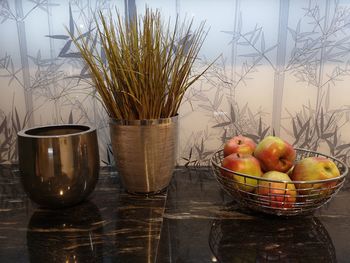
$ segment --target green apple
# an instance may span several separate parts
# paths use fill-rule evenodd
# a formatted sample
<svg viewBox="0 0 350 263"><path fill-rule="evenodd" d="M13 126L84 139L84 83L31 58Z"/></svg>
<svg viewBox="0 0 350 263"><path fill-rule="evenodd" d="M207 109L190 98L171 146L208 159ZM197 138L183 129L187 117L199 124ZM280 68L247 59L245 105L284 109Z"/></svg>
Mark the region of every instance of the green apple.
<svg viewBox="0 0 350 263"><path fill-rule="evenodd" d="M291 168L296 157L296 152L292 145L280 138L275 136L268 136L258 143L253 154L259 161L261 165L262 170L266 172L268 171L272 171L287 172Z"/></svg>
<svg viewBox="0 0 350 263"><path fill-rule="evenodd" d="M247 137L240 135L239 135L232 138L225 143L224 148L224 155L225 157L233 153L249 154L253 154L254 151L256 146L255 142L251 139Z"/></svg>
<svg viewBox="0 0 350 263"><path fill-rule="evenodd" d="M249 154L241 154L235 153L230 155L229 155L223 159L222 163L222 167L223 167L232 171L252 176L259 177L263 174L262 173L259 162L256 158ZM222 170L223 175L232 179L236 181L236 186L240 189L247 192L253 192L258 182L256 179L250 178Z"/></svg>
<svg viewBox="0 0 350 263"><path fill-rule="evenodd" d="M264 202L268 202L268 205L272 207L283 208L292 208L296 200L296 196L297 194L295 186L289 176L285 173L280 172L276 171L270 171L263 174L261 178L264 179L278 180L278 182L270 181L266 180L260 180L257 189L256 187L256 192L259 196L257 197Z"/></svg>
<svg viewBox="0 0 350 263"><path fill-rule="evenodd" d="M291 174L291 179L294 181L313 181L329 179L335 178L340 176L340 172L336 165L332 160L325 157L308 157L301 160L295 164L293 171ZM337 180L329 182L322 183L304 184L295 184L298 189L317 189L317 191L312 191L315 194L319 193L322 194L327 194L328 190L336 185ZM311 193L311 191L305 191L304 190L303 194Z"/></svg>

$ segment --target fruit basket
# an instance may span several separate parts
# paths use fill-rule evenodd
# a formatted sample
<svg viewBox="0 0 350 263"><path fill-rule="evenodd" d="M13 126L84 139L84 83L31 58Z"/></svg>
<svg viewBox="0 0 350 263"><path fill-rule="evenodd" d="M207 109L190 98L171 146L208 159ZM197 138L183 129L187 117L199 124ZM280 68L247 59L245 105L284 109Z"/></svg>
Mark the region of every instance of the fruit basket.
<svg viewBox="0 0 350 263"><path fill-rule="evenodd" d="M317 152L296 148L296 158L295 162L307 157L324 157L332 160L336 165L340 172L340 176L330 179L325 180L303 181L283 181L257 177L232 171L221 166L224 156L223 149L214 153L211 159L211 164L212 170L220 186L242 206L249 208L253 210L269 214L284 216L292 216L312 213L317 209L330 201L333 196L339 191L345 182L345 178L348 173L348 167L341 161L333 157ZM261 191L248 191L245 189L258 188L262 185L268 188L268 195L257 194ZM293 190L290 190L289 184L293 184ZM239 178L239 180L234 180L234 178Z"/></svg>

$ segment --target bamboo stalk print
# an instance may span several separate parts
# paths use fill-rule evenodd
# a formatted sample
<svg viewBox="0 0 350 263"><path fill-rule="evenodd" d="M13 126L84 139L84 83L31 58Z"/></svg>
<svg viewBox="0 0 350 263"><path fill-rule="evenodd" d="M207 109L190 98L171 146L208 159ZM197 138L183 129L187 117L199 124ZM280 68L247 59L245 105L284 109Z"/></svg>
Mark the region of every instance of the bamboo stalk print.
<svg viewBox="0 0 350 263"><path fill-rule="evenodd" d="M278 37L277 55L276 62L276 69L274 73L273 103L272 116L272 122L271 126L277 136L281 135L280 134L281 123L282 109L283 95L285 72L284 74L285 66L286 49L287 41L288 24L289 6L289 0L280 0L279 20Z"/></svg>
<svg viewBox="0 0 350 263"><path fill-rule="evenodd" d="M234 84L236 81L236 76L235 72L236 72L237 52L237 44L234 40L231 45L231 69L230 76ZM236 0L235 4L234 15L234 20L233 31L236 32L239 30L237 29L241 27L241 9L240 11L241 5L241 0ZM230 91L230 98L235 101L236 91L236 87L234 86Z"/></svg>
<svg viewBox="0 0 350 263"><path fill-rule="evenodd" d="M16 0L15 2L16 14L18 17L17 21L16 19L18 37L20 52L22 70L23 78L24 92L26 111L29 112L33 111L33 99L32 94L30 90L31 83L30 82L30 77L29 66L27 46L25 23L22 19L24 16L23 11L22 0ZM31 115L28 122L29 126L34 126L34 117L35 116Z"/></svg>
<svg viewBox="0 0 350 263"><path fill-rule="evenodd" d="M71 33L71 38L81 54L91 73L93 82L98 93L109 116L113 118L130 120L139 119L153 119L170 117L176 115L184 95L188 88L203 75L210 65L198 74L193 74L192 69L205 38L204 21L200 24L196 30L192 31L193 21L188 23L176 20L172 29L170 23L164 24L160 12L146 8L145 15L124 20L118 11L115 22L111 12L107 18L100 11L95 21L99 40L107 62L105 63L92 40L88 38L76 38Z"/></svg>

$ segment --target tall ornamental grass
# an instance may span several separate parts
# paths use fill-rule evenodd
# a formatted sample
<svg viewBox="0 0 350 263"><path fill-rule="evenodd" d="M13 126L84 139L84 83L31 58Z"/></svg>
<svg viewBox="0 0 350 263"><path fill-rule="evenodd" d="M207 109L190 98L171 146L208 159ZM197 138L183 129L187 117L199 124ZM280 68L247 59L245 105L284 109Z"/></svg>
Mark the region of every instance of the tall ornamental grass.
<svg viewBox="0 0 350 263"><path fill-rule="evenodd" d="M177 114L181 102L188 88L205 73L209 66L199 73L194 74L192 69L206 36L203 22L193 31L193 22L180 22L178 17L173 25L169 22L165 24L162 19L160 12L146 8L144 16L136 16L130 21L125 20L117 10L114 17L111 12L107 17L100 12L95 20L97 35L97 39L101 46L103 52L99 52L97 46L91 38L75 37L71 35L73 42L79 50L91 74L93 83L110 118L129 120L142 119L153 119L171 117Z"/></svg>

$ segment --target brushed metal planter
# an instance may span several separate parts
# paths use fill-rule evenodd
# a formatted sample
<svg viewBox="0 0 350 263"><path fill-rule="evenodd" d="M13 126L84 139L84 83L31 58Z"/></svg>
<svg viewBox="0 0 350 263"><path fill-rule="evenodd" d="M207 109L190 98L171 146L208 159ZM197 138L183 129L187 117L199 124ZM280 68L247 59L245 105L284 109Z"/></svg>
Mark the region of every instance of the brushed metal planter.
<svg viewBox="0 0 350 263"><path fill-rule="evenodd" d="M80 202L86 198L94 189L98 179L99 169L99 160L98 145L96 129L85 125L56 125L54 126L45 126L22 130L18 134L19 167L21 176L21 181L25 191L31 199L39 205L54 208L71 206Z"/></svg>
<svg viewBox="0 0 350 263"><path fill-rule="evenodd" d="M177 148L178 124L178 116L168 118L131 121L110 119L110 132L113 152L117 169L121 177L124 188L130 193L139 194L154 194L160 192L167 187L171 179L176 160Z"/></svg>

